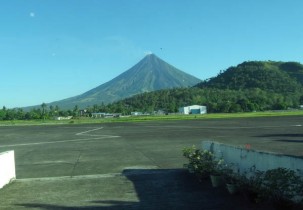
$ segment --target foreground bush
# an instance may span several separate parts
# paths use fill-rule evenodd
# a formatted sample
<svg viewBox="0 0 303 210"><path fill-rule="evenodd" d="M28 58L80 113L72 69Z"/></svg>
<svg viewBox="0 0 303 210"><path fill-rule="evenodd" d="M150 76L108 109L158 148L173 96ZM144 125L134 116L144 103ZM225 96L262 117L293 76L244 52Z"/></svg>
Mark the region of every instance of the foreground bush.
<svg viewBox="0 0 303 210"><path fill-rule="evenodd" d="M215 158L214 154L207 150L202 150L198 149L194 146L191 146L193 147L183 149L183 156L187 158L189 162L185 166L190 172L194 173L201 178L205 178L212 174L222 174L223 168L223 160L221 159L219 160Z"/></svg>
<svg viewBox="0 0 303 210"><path fill-rule="evenodd" d="M186 168L192 173L196 174L200 178L205 178L212 174L217 173L221 174L225 178L225 182L229 184L234 183L240 188L242 193L250 200L256 203L266 201L271 201L276 209L292 209L292 207L300 205L302 209L303 195L303 180L301 172L281 167L264 171L255 170L255 167L250 168L248 172L240 173L232 167L235 164L223 165L221 160L216 159L213 153L207 150L202 150L198 149L194 146L183 149L183 156L188 159L188 164L185 164Z"/></svg>

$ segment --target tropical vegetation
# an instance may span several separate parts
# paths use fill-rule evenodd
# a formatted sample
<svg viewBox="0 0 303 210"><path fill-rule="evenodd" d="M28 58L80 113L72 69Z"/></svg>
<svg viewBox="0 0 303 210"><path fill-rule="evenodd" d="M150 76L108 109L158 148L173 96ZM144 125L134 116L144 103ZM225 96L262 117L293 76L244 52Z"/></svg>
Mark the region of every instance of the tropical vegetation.
<svg viewBox="0 0 303 210"><path fill-rule="evenodd" d="M164 89L150 92L141 93L131 97L108 104L101 103L85 107L85 116L90 116L90 114L95 112L114 113L119 113L123 115L128 115L135 111L151 114L164 113L177 113L179 107L181 107L195 104L207 106L208 113L228 113L249 112L275 110L298 109L303 103L303 65L296 62L253 61L242 63L235 67L231 67L221 72L215 77L201 82L193 87ZM42 103L40 107L39 106L27 111L20 108L10 109L3 107L0 111L0 120L7 120L20 119L24 120L35 119L51 119L56 116L72 116L76 117L80 115L78 105L74 105L74 108L67 110L55 105Z"/></svg>
<svg viewBox="0 0 303 210"><path fill-rule="evenodd" d="M264 171L256 170L255 167L250 168L240 173L239 169L235 168L233 163L225 165L223 157L219 161L212 152L202 149L198 149L194 146L191 147L187 147L183 149L183 155L187 160L189 162L184 165L187 170L192 173L201 181L201 177L206 178L215 173L221 175L223 180L227 184L232 184L237 188L237 192L240 192L252 202L256 203L268 201L273 203L275 209L292 209L292 207L297 206L302 209L303 199L302 195L303 191L303 178L300 170L295 171L290 169L281 167L270 169Z"/></svg>

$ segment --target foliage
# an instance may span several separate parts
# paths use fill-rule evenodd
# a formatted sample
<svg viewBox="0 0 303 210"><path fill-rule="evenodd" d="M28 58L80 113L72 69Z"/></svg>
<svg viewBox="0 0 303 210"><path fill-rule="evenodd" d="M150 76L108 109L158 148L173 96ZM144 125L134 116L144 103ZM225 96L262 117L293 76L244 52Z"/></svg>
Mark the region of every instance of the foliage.
<svg viewBox="0 0 303 210"><path fill-rule="evenodd" d="M302 195L303 189L303 181L300 175L295 171L285 168L283 168L279 167L279 168L267 170L264 175L263 180L263 186L264 190L268 196L269 196L275 201L287 200L291 200L297 195Z"/></svg>
<svg viewBox="0 0 303 210"><path fill-rule="evenodd" d="M111 110L118 106L127 113L130 109L145 112L151 112L161 110L170 113L177 112L179 107L195 104L206 105L209 113L222 113L245 112L271 110L283 110L289 108L298 108L303 101L302 89L303 81L303 65L295 62L278 62L268 61L264 62L255 61L251 62L245 62L235 67L230 67L225 71L221 71L216 77L206 80L191 88L178 88L155 91L148 93L144 93L113 103L108 106Z"/></svg>
<svg viewBox="0 0 303 210"><path fill-rule="evenodd" d="M187 168L198 176L206 177L212 174L217 175L219 174L223 176L226 183L231 183L235 184L242 189L242 192L252 201L258 203L262 201L269 200L273 201L274 205L278 203L278 206L285 206L289 207L293 205L294 200L302 202L303 186L303 181L302 177L298 172L285 168L281 168L281 167L264 171L255 170L255 167L251 167L248 172L240 173L235 169L233 164L223 164L223 159L219 160L214 156L214 154L207 150L199 150L194 146L183 149L183 156L187 158L188 160Z"/></svg>
<svg viewBox="0 0 303 210"><path fill-rule="evenodd" d="M235 67L230 67L225 71L220 73L217 77L213 78L208 81L205 81L197 85L199 87L207 87L223 89L227 89L238 90L259 88L265 91L275 93L280 93L284 94L297 92L301 90L302 86L301 80L303 69L303 65L300 64L296 65L292 63L272 62L273 61L264 62L260 62L255 61L251 62L245 62Z"/></svg>
<svg viewBox="0 0 303 210"><path fill-rule="evenodd" d="M239 184L241 188L241 189L248 198L253 202L258 203L265 200L266 198L266 194L264 193L263 186L263 182L264 172L262 171L257 170L255 171L251 169L250 168L250 172L248 175L246 172L241 175L239 180Z"/></svg>
<svg viewBox="0 0 303 210"><path fill-rule="evenodd" d="M189 170L190 171L196 174L200 177L207 177L211 174L215 175L222 174L223 170L223 160L216 160L214 154L207 150L202 150L198 149L194 146L191 146L193 147L183 149L183 156L187 158L189 163L185 165Z"/></svg>
<svg viewBox="0 0 303 210"><path fill-rule="evenodd" d="M20 108L8 109L4 106L0 111L0 120L28 120L38 120L43 119L41 120L52 119L56 116L76 116L77 111L79 110L70 111L72 110L59 110L59 108L57 105L55 108L52 106L48 107L44 102L42 105L41 103L41 108L35 108L27 112Z"/></svg>
<svg viewBox="0 0 303 210"><path fill-rule="evenodd" d="M266 171L254 171L250 174L244 174L242 175L239 183L241 183L242 189L248 196L252 201L256 202L260 202L266 200L271 200L276 208L278 209L282 208L283 209L292 207L294 204L294 202L302 202L303 185L303 181L301 176L295 171L290 169L278 167L280 168L270 169Z"/></svg>
<svg viewBox="0 0 303 210"><path fill-rule="evenodd" d="M239 180L243 179L242 178L242 176L238 170L236 169L234 164L225 164L223 171L223 174L225 182L229 184L234 184L239 185Z"/></svg>
<svg viewBox="0 0 303 210"><path fill-rule="evenodd" d="M125 99L108 104L100 103L86 108L88 117L92 112L119 113L127 116L132 112L136 111L153 114L158 113L176 113L180 107L196 104L207 106L207 113L230 113L249 112L273 110L285 110L290 108L297 109L303 102L302 86L303 82L303 65L295 62L272 62L274 61L258 62L245 62L235 67L230 67L225 71L221 71L218 76L202 82L195 87L183 88L174 88L142 93ZM79 108L76 104L72 110L62 110L57 106L42 103L41 106L38 106L27 112L19 108L12 109L0 108L0 120L20 120L51 119L56 116L70 116L79 117Z"/></svg>
<svg viewBox="0 0 303 210"><path fill-rule="evenodd" d="M132 111L137 111L153 113L155 111L161 110L167 113L173 113L178 112L178 108L189 105L196 104L206 105L207 107L208 113L226 113L245 112L260 111L282 109L286 109L289 107L298 108L300 101L301 93L290 93L285 95L278 93L270 93L257 88L253 89L238 90L207 88L199 89L201 88L175 88L177 89L162 90L149 93L145 93L114 103L107 105L107 109L113 112L120 110L124 110L122 113L129 113ZM96 107L98 111L102 111L101 107L97 106Z"/></svg>
<svg viewBox="0 0 303 210"><path fill-rule="evenodd" d="M247 195L250 200L257 203L266 200L271 200L274 204L278 204L278 206L283 206L286 204L288 207L292 205L296 198L296 202L302 201L303 185L303 180L299 173L293 170L281 167L264 171L254 170L253 167L249 171L249 173L237 174L230 172L233 175L225 174L226 177L231 176L234 182L238 184L241 188L243 192Z"/></svg>

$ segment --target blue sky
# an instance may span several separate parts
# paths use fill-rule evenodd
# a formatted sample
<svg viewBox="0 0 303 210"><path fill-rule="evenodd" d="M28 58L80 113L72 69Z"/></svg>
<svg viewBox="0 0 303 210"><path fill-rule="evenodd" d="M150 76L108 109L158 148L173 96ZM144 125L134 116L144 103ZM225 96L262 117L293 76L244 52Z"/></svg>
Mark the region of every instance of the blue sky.
<svg viewBox="0 0 303 210"><path fill-rule="evenodd" d="M102 0L2 0L0 8L0 70L1 74L0 93L0 106L5 106L9 108L41 104L63 99L83 93L112 79L130 68L145 56L145 54L151 52L176 67L201 79L206 79L217 75L219 71L246 61L256 60L293 61L303 63L303 0L214 0Z"/></svg>

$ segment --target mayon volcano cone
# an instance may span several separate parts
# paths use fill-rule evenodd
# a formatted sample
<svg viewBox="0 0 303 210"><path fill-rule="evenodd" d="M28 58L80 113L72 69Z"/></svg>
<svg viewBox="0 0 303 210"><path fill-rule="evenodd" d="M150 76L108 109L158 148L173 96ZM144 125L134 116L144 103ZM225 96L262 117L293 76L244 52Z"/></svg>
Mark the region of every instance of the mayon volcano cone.
<svg viewBox="0 0 303 210"><path fill-rule="evenodd" d="M92 106L96 104L100 105L102 103L107 104L145 92L149 92L157 90L174 88L179 87L190 87L195 85L201 81L201 80L180 70L169 64L153 54L147 54L144 58L131 68L109 81L82 94L73 97L50 103L48 105L58 106L62 109L71 109L76 105L80 108L84 108L88 106Z"/></svg>

